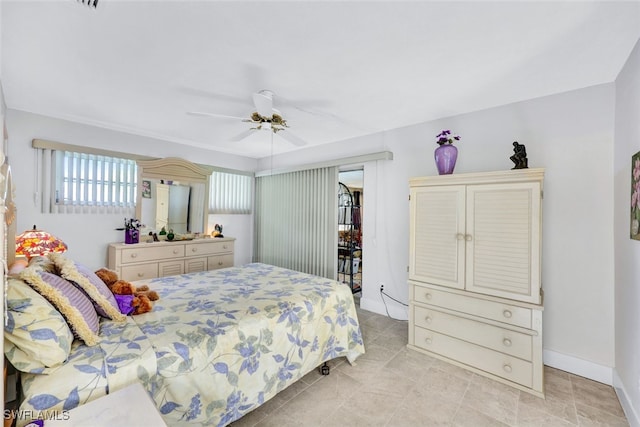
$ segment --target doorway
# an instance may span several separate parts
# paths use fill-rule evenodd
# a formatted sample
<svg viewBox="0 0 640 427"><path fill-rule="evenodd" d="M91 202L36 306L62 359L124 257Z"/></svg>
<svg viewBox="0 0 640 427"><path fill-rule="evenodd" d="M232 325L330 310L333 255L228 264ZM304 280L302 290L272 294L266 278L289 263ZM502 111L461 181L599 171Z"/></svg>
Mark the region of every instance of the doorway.
<svg viewBox="0 0 640 427"><path fill-rule="evenodd" d="M362 292L362 270L364 266L362 246L362 221L364 201L363 183L364 173L363 169L339 171L338 178L338 250L337 275L338 281L348 285L354 294Z"/></svg>

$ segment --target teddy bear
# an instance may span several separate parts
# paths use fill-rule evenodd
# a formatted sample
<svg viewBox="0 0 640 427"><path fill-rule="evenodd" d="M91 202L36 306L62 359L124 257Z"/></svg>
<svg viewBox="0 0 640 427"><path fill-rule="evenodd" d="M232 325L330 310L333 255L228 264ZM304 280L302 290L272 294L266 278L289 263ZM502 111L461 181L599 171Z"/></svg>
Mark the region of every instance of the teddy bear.
<svg viewBox="0 0 640 427"><path fill-rule="evenodd" d="M149 289L147 285L136 287L132 283L119 279L117 273L111 270L101 268L94 273L104 282L114 295L123 313L136 315L145 313L151 311L153 307L152 301L158 300L159 296L157 292Z"/></svg>

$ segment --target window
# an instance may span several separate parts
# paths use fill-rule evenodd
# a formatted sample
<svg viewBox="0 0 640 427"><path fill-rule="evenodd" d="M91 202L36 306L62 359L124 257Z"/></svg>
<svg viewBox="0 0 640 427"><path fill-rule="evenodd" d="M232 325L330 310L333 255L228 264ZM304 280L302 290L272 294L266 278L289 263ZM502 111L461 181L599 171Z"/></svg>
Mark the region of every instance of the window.
<svg viewBox="0 0 640 427"><path fill-rule="evenodd" d="M40 140L33 140L33 147L37 149L37 174L36 179L43 213L115 213L133 217L135 213L137 177L136 159L125 154Z"/></svg>
<svg viewBox="0 0 640 427"><path fill-rule="evenodd" d="M253 176L236 172L214 171L211 176L210 186L209 207L209 213L214 214L250 214L252 202L252 190Z"/></svg>
<svg viewBox="0 0 640 427"><path fill-rule="evenodd" d="M56 205L103 206L126 207L134 207L136 199L137 168L134 160L67 151L56 151L54 167L55 185L54 199Z"/></svg>

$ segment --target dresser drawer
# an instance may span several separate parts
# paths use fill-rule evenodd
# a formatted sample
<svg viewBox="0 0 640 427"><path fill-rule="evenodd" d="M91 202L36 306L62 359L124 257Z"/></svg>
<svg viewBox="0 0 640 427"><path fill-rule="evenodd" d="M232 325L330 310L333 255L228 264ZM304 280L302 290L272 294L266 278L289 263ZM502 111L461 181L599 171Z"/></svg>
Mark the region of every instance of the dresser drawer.
<svg viewBox="0 0 640 427"><path fill-rule="evenodd" d="M514 356L528 361L532 361L532 336L530 335L491 325L482 322L453 315L436 310L422 307L414 306L414 319L415 325L427 329Z"/></svg>
<svg viewBox="0 0 640 427"><path fill-rule="evenodd" d="M532 328L532 309L499 302L491 301L470 296L451 293L431 288L428 288L412 284L414 293L413 297L416 302L437 306L509 324L526 328Z"/></svg>
<svg viewBox="0 0 640 427"><path fill-rule="evenodd" d="M185 248L184 244L174 244L158 246L153 246L153 244L146 245L142 244L140 248L130 248L122 249L121 254L121 261L123 264L130 263L134 263L146 261L153 261L161 259L180 258L185 257Z"/></svg>
<svg viewBox="0 0 640 427"><path fill-rule="evenodd" d="M181 260L176 260L161 262L158 263L158 277L163 277L177 275L184 273L184 261L180 259Z"/></svg>
<svg viewBox="0 0 640 427"><path fill-rule="evenodd" d="M186 243L185 256L198 256L218 254L224 253L233 252L234 248L234 243L231 241L226 241L218 242L212 241L208 241L205 243Z"/></svg>
<svg viewBox="0 0 640 427"><path fill-rule="evenodd" d="M418 327L414 327L414 337L416 346L426 350L446 357L467 365L495 375L526 387L531 388L533 383L533 367L532 363L461 340Z"/></svg>
<svg viewBox="0 0 640 427"><path fill-rule="evenodd" d="M120 277L122 280L131 281L146 279L150 279L158 277L158 263L150 263L148 264L144 264L124 266L122 267Z"/></svg>
<svg viewBox="0 0 640 427"><path fill-rule="evenodd" d="M199 272L207 270L207 257L202 257L200 258L189 258L185 259L185 272L188 273Z"/></svg>
<svg viewBox="0 0 640 427"><path fill-rule="evenodd" d="M218 269L229 267L233 267L234 263L234 254L225 254L221 255L212 256L208 257L207 265L209 270L213 270Z"/></svg>

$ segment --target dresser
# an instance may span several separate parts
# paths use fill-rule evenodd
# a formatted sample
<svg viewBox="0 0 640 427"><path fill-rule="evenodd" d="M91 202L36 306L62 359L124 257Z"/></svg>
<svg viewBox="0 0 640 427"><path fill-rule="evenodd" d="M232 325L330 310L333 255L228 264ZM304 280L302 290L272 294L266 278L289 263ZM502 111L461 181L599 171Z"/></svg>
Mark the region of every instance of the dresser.
<svg viewBox="0 0 640 427"><path fill-rule="evenodd" d="M134 244L114 243L110 244L108 250L108 268L115 271L121 279L130 281L160 277L230 267L234 265L234 238L204 238L186 241L166 241Z"/></svg>
<svg viewBox="0 0 640 427"><path fill-rule="evenodd" d="M524 169L495 172L447 175L410 179L409 340L409 347L544 398L544 383L542 353L542 324L543 296L541 284L541 257L543 169Z"/></svg>

